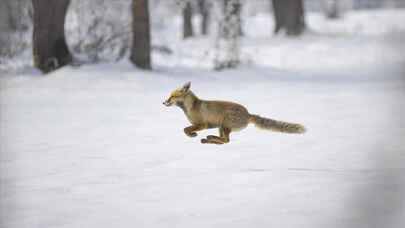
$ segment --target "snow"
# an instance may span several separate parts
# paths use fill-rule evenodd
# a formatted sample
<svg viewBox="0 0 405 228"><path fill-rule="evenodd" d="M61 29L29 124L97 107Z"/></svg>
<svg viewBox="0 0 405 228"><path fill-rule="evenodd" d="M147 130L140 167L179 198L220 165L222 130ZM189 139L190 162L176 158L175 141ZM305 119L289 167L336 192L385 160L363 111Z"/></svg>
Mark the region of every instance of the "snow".
<svg viewBox="0 0 405 228"><path fill-rule="evenodd" d="M244 65L238 69L219 72L210 70L211 38L195 38L184 42L173 36L164 38L175 46L173 55L154 54L154 72L137 71L128 61L64 68L45 76L31 69L0 75L0 227L244 227L403 227L405 223L404 191L405 147L403 140L405 129L403 98L405 94L403 37L405 26L401 20L405 13L401 10L353 12L337 23L327 22L318 14L309 14L308 22L313 31L298 40L281 37L267 37L261 28L268 26L261 14L246 21L257 28L248 27L242 46ZM281 120L302 123L309 131L303 135L291 135L264 131L251 126L240 132L231 134L231 143L223 146L200 144L199 140L209 134L218 134L215 130L200 132L197 138L189 138L182 131L189 124L180 109L163 107L162 102L171 91L187 81L192 81L191 88L200 98L230 100L243 104L253 113ZM353 23L361 26L361 30L352 29ZM396 28L389 32L382 27ZM370 18L386 18L371 21Z"/></svg>

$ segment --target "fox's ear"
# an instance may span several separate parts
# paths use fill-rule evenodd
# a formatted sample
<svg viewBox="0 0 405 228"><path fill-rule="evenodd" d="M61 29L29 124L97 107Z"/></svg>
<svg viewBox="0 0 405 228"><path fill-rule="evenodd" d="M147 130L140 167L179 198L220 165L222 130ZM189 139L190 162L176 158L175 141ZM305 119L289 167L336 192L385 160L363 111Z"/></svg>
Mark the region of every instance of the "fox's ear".
<svg viewBox="0 0 405 228"><path fill-rule="evenodd" d="M187 82L187 83L183 85L182 89L185 93L186 92L190 89L191 85L191 82Z"/></svg>

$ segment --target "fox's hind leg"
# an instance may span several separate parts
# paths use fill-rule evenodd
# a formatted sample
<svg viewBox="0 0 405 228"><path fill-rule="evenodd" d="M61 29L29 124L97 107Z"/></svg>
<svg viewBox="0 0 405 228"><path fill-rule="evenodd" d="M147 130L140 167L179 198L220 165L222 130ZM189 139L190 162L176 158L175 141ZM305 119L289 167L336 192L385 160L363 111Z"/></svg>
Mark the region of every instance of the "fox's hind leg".
<svg viewBox="0 0 405 228"><path fill-rule="evenodd" d="M203 143L220 144L228 143L230 140L229 136L231 131L229 128L221 127L219 129L220 136L209 135L206 139L202 139L201 142Z"/></svg>
<svg viewBox="0 0 405 228"><path fill-rule="evenodd" d="M201 125L194 125L184 128L184 132L187 136L192 137L196 137L197 135L196 131L199 131L205 129L205 127Z"/></svg>

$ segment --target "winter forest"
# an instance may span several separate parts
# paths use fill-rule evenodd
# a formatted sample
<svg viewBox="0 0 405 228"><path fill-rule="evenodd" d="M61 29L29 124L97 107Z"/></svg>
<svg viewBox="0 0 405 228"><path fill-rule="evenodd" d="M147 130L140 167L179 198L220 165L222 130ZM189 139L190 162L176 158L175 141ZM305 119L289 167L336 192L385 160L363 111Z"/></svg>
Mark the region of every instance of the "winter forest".
<svg viewBox="0 0 405 228"><path fill-rule="evenodd" d="M0 228L41 227L256 227L339 227L356 228L383 227L394 228L405 227L405 102L405 0L0 0ZM211 108L209 101L237 102L247 108L249 125L241 131L211 124L204 116L210 114L223 122L230 115L228 109ZM198 97L189 110L186 100L176 100L170 108L169 102L190 91ZM298 123L307 129L303 134L287 134L288 123ZM195 111L204 124L197 126L187 112ZM211 145L204 143L215 137L222 142ZM197 110L196 103L207 105ZM240 120L243 116L239 113L234 119Z"/></svg>

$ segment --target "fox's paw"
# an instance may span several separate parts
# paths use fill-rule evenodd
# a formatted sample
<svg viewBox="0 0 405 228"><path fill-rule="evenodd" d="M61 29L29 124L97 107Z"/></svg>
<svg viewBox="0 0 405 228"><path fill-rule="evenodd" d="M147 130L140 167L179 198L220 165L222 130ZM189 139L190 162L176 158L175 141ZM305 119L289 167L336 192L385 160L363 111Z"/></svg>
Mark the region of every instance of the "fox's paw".
<svg viewBox="0 0 405 228"><path fill-rule="evenodd" d="M221 145L224 143L217 141L207 138L203 138L202 140L201 138L201 143L204 144L214 144Z"/></svg>
<svg viewBox="0 0 405 228"><path fill-rule="evenodd" d="M205 138L207 138L207 140L214 140L218 138L217 136L209 135Z"/></svg>
<svg viewBox="0 0 405 228"><path fill-rule="evenodd" d="M197 135L197 133L193 132L185 132L186 135L190 137L196 137Z"/></svg>
<svg viewBox="0 0 405 228"><path fill-rule="evenodd" d="M184 131L185 134L190 137L196 137L197 135L197 133L189 130L188 128L185 128Z"/></svg>

